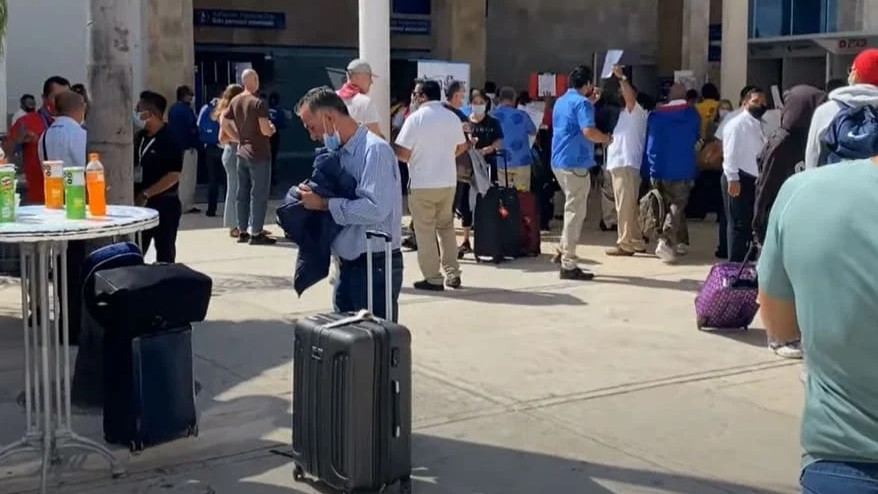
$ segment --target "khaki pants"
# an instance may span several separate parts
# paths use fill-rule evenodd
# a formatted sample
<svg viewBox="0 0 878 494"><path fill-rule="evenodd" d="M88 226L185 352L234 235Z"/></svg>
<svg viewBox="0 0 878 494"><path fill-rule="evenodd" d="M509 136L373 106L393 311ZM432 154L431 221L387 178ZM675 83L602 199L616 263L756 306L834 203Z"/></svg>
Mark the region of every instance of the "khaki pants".
<svg viewBox="0 0 878 494"><path fill-rule="evenodd" d="M531 186L531 166L529 165L510 168L508 170L498 169L498 182L504 186L508 183L509 187L513 187L520 190L523 189L530 192Z"/></svg>
<svg viewBox="0 0 878 494"><path fill-rule="evenodd" d="M611 178L618 220L618 230L617 245L620 249L631 252L644 249L645 245L639 222L639 194L641 179L639 170L632 167L620 167L610 171Z"/></svg>
<svg viewBox="0 0 878 494"><path fill-rule="evenodd" d="M687 222L685 211L691 190L694 185L694 181L669 181L652 179L651 184L660 193L664 201L667 213L659 237L673 248L681 244L689 246L689 238Z"/></svg>
<svg viewBox="0 0 878 494"><path fill-rule="evenodd" d="M409 206L411 210L415 233L418 243L418 261L420 269L426 281L438 285L443 285L447 276L460 276L460 271L457 255L456 235L453 220L453 205L456 187L429 189L412 189L409 198ZM431 240L439 237L439 246ZM444 271L445 276L441 273L440 268Z"/></svg>
<svg viewBox="0 0 878 494"><path fill-rule="evenodd" d="M576 249L581 235L582 227L587 215L587 206L589 193L591 189L591 178L587 169L555 169L554 173L561 189L565 195L564 212L564 221L560 244L562 269L573 269L578 267L577 262Z"/></svg>
<svg viewBox="0 0 878 494"><path fill-rule="evenodd" d="M610 228L618 224L617 212L617 208L614 196L614 192L613 179L609 170L602 170L600 191L601 217L603 222L606 227Z"/></svg>

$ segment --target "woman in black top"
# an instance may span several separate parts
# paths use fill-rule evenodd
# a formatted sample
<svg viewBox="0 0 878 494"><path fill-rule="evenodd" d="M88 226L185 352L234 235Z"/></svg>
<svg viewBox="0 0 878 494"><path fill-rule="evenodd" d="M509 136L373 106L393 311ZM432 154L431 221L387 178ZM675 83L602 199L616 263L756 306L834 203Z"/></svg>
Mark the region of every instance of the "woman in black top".
<svg viewBox="0 0 878 494"><path fill-rule="evenodd" d="M484 156L491 169L491 180L496 183L497 177L497 154L501 147L503 135L499 121L488 114L488 100L482 93L473 91L469 120L465 126L476 150ZM470 185L459 181L455 199L457 212L462 221L464 239L458 251L458 258L462 258L467 252L471 252L470 232L473 222L473 215L469 200L470 192Z"/></svg>
<svg viewBox="0 0 878 494"><path fill-rule="evenodd" d="M175 263L176 253L175 244L181 216L181 205L178 193L178 184L182 169L183 153L175 143L164 120L167 103L165 97L150 91L144 91L141 95L135 111L135 123L140 129L135 136L134 150L135 166L134 188L136 205L153 209L159 213L159 225L142 233L142 249L145 254L151 243L155 242L157 263Z"/></svg>

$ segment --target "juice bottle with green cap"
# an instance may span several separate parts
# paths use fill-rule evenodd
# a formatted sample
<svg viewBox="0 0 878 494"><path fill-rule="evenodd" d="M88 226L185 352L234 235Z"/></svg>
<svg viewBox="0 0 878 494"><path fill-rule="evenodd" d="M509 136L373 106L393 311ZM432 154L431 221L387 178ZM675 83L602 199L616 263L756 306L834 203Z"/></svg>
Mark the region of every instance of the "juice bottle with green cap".
<svg viewBox="0 0 878 494"><path fill-rule="evenodd" d="M64 177L66 218L70 219L86 219L85 167L69 167L64 169L63 173Z"/></svg>

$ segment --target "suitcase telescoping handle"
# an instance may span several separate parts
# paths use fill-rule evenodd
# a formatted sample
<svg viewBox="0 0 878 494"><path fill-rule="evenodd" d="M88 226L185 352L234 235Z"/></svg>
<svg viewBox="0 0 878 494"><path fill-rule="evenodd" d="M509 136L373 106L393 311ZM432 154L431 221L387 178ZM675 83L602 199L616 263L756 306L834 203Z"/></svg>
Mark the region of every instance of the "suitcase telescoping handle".
<svg viewBox="0 0 878 494"><path fill-rule="evenodd" d="M385 246L385 320L393 320L392 285L392 236L388 233L375 230L366 230L366 237L367 287L367 307L370 313L374 314L374 292L373 269L373 255L371 247L371 240L374 238L380 238L384 240Z"/></svg>

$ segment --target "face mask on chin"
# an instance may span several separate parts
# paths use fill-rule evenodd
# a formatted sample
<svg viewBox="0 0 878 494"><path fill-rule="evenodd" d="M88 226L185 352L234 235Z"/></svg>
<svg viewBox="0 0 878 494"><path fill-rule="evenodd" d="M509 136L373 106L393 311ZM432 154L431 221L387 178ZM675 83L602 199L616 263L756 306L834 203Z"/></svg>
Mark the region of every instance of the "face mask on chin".
<svg viewBox="0 0 878 494"><path fill-rule="evenodd" d="M146 120L141 116L141 112L134 110L132 117L133 124L135 128L139 130L145 128L146 124Z"/></svg>
<svg viewBox="0 0 878 494"><path fill-rule="evenodd" d="M720 109L719 111L719 115L720 119L722 119L726 117L730 112L729 110L725 109Z"/></svg>

